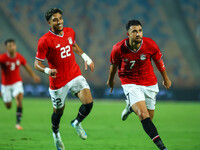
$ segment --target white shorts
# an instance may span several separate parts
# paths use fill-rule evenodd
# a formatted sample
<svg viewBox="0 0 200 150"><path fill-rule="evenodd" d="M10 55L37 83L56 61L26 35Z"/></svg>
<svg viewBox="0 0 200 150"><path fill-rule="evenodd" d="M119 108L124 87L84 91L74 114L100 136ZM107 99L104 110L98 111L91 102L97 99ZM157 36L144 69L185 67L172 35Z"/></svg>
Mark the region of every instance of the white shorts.
<svg viewBox="0 0 200 150"><path fill-rule="evenodd" d="M159 91L158 84L157 84L150 86L144 86L133 84L124 84L126 85L122 85L123 89L127 99L129 102L131 106L136 103L140 101L145 101L146 103L147 109L153 110L155 109L156 99L156 95L157 95Z"/></svg>
<svg viewBox="0 0 200 150"><path fill-rule="evenodd" d="M23 86L22 82L20 81L18 82L17 82L11 85L1 85L1 91L3 99L4 102L7 103L12 101L12 96L15 97L19 94L22 93L22 94L24 93Z"/></svg>
<svg viewBox="0 0 200 150"><path fill-rule="evenodd" d="M51 96L53 107L56 109L62 108L64 106L65 100L69 90L70 90L72 94L75 94L84 89L90 89L90 88L87 82L86 83L86 79L82 76L79 76L73 79L64 86L58 89L54 90L53 90L49 88L49 92Z"/></svg>

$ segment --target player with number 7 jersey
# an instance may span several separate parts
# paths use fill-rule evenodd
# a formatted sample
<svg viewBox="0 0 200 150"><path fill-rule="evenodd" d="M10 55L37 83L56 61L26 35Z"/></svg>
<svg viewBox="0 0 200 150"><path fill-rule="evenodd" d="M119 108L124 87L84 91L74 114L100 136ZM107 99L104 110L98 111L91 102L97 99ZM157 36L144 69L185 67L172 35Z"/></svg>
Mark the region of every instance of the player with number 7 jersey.
<svg viewBox="0 0 200 150"><path fill-rule="evenodd" d="M141 23L137 20L130 20L126 25L127 32L128 38L124 39L113 46L110 57L110 62L111 64L107 84L111 89L111 93L114 87L114 78L117 71L122 84L123 90L127 98L126 102L126 106L122 113L121 117L124 122L132 112L135 112L141 121L143 127L145 131L160 150L167 150L159 135L155 126L152 121L154 114L155 107L156 101L156 96L159 91L156 77L154 73L153 67L151 63L152 59L155 63L163 78L163 84L168 90L171 86L171 82L168 76L162 58L161 60L162 55L160 50L156 43L150 38L143 37L143 32Z"/></svg>
<svg viewBox="0 0 200 150"><path fill-rule="evenodd" d="M151 64L151 59L153 59L156 63L160 61L162 56L162 54L158 46L157 45L151 38L143 37L143 39L140 48L135 51L134 51L127 45L128 38L125 39L114 45L112 51L111 50L110 63L117 66L118 66L118 74L120 78L122 85L125 84L134 84L146 86L154 85L157 83L157 79L155 75L153 70L153 66Z"/></svg>

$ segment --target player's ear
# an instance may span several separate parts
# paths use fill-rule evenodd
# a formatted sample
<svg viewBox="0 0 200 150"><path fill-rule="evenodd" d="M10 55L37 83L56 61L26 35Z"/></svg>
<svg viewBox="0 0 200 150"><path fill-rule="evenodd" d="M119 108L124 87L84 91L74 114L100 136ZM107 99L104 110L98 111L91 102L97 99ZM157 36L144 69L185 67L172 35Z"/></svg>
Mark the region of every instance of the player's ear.
<svg viewBox="0 0 200 150"><path fill-rule="evenodd" d="M50 21L49 20L48 23L50 27L51 25Z"/></svg>

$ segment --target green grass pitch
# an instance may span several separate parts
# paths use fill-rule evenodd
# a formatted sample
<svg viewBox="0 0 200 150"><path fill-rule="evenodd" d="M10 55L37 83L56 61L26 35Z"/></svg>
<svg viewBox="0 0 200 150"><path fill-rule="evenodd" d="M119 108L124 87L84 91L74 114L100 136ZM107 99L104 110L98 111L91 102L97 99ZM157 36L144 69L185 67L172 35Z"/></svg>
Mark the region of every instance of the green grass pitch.
<svg viewBox="0 0 200 150"><path fill-rule="evenodd" d="M93 109L91 114L83 121L82 125L88 135L88 140L81 140L76 134L75 130L70 126L70 121L76 117L80 103L78 100L72 100L70 101L66 101L66 108L60 124L60 131L66 150L156 150L157 148L143 130L142 126L138 118L135 114L131 114L125 122L121 121L121 113L125 105L125 101L117 101L95 100ZM21 131L17 131L14 126L15 126L16 116L15 118L16 105L14 101L11 111L6 109L1 98L0 101L0 150L54 150L56 149L53 142L51 127L51 122L50 120L52 112L52 107L50 99L44 99L40 100L35 98L24 98L24 108L23 112L22 125L25 129ZM188 103L178 102L158 102L155 113L154 122L162 139L169 150L196 150L200 149L200 103L186 102Z"/></svg>

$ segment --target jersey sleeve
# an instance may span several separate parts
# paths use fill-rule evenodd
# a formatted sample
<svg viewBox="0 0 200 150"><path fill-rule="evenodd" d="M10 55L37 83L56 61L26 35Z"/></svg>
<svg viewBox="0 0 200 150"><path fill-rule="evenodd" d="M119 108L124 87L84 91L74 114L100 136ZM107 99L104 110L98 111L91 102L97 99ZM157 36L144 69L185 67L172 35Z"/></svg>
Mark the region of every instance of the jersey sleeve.
<svg viewBox="0 0 200 150"><path fill-rule="evenodd" d="M38 44L38 46L36 56L35 58L41 61L44 61L46 57L46 54L48 49L47 42L46 43L45 39L39 39Z"/></svg>
<svg viewBox="0 0 200 150"><path fill-rule="evenodd" d="M26 59L21 55L20 54L20 58L21 64L25 66L27 63Z"/></svg>
<svg viewBox="0 0 200 150"><path fill-rule="evenodd" d="M153 52L152 58L154 61L156 63L160 61L162 57L162 54L157 44L153 41L152 44L153 42L153 48L154 54Z"/></svg>
<svg viewBox="0 0 200 150"><path fill-rule="evenodd" d="M110 59L110 63L114 65L118 65L116 66L120 65L120 60L121 62L120 58L120 54L118 50L114 45L113 48L111 52Z"/></svg>
<svg viewBox="0 0 200 150"><path fill-rule="evenodd" d="M4 55L2 53L0 56L0 63L4 63Z"/></svg>
<svg viewBox="0 0 200 150"><path fill-rule="evenodd" d="M76 34L74 30L72 28L73 39L72 37L73 46L75 44L76 40L75 38Z"/></svg>

